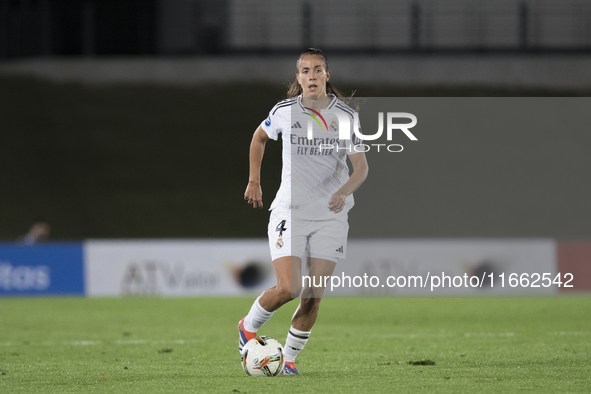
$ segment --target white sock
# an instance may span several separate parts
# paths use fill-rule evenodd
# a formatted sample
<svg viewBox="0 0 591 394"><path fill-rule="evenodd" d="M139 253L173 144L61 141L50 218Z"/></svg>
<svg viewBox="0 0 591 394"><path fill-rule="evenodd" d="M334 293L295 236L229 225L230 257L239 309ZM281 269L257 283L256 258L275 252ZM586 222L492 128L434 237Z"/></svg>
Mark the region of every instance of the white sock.
<svg viewBox="0 0 591 394"><path fill-rule="evenodd" d="M285 358L286 362L294 362L297 356L306 344L312 331L301 331L296 329L292 326L289 331L287 337L286 343L284 348L285 354Z"/></svg>
<svg viewBox="0 0 591 394"><path fill-rule="evenodd" d="M244 327L247 331L251 332L255 332L271 318L274 312L268 312L261 306L259 302L260 296L255 300L248 314L244 320Z"/></svg>

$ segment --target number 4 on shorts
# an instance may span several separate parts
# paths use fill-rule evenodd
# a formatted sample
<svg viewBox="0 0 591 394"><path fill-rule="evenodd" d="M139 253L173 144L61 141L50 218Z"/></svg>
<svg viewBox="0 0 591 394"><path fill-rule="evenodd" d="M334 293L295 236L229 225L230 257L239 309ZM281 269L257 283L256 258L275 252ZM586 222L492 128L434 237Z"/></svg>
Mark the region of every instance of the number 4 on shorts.
<svg viewBox="0 0 591 394"><path fill-rule="evenodd" d="M283 232L287 230L286 226L285 228L286 220L282 220L277 226L275 230L279 232L279 237L282 237Z"/></svg>

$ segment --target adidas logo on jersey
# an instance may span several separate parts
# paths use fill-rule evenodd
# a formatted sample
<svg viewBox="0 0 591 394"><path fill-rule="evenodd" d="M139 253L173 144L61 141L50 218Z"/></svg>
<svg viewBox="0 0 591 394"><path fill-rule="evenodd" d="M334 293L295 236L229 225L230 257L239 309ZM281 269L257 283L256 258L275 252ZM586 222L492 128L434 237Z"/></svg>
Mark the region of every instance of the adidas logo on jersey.
<svg viewBox="0 0 591 394"><path fill-rule="evenodd" d="M336 248L336 252L343 253L343 246L339 247L337 250Z"/></svg>
<svg viewBox="0 0 591 394"><path fill-rule="evenodd" d="M302 127L299 122L298 120L296 123L291 126L291 128L302 128Z"/></svg>

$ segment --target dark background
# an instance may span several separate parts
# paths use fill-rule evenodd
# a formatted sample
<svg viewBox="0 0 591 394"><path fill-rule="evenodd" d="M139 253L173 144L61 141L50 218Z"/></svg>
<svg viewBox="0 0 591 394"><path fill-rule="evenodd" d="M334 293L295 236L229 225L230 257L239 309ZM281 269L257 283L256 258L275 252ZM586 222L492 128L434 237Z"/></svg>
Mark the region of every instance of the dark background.
<svg viewBox="0 0 591 394"><path fill-rule="evenodd" d="M509 0L504 5L475 7L476 2L451 0L438 6L422 1L347 1L337 9L324 2L297 1L278 5L274 2L115 0L0 0L0 239L13 240L25 233L33 222L46 221L52 225L51 239L128 238L263 237L269 213L250 208L242 199L248 178L248 148L252 132L287 91L287 84L252 82L245 68L243 81L184 83L120 80L89 83L75 79L66 65L103 64L104 59L183 62L188 59L240 59L256 56L263 65L282 55L294 63L302 49L310 45L322 47L328 54L357 59L372 56L379 68L380 60L400 56L421 61L447 62L489 59L528 60L538 72L550 60L558 59L567 67L588 59L591 47L591 10L582 2L574 0L561 5ZM523 128L521 134L496 136L476 130L465 147L455 140L463 135L450 132L444 139L423 129L416 144L405 143L406 151L394 157L370 157L371 174L367 184L357 194L358 205L350 214L352 237L530 237L589 238L587 197L588 141L582 124L576 138L560 138L570 131ZM403 83L341 81L337 72L332 78L343 91L362 97L588 96L588 86L496 84L430 85L411 78ZM272 141L267 144L262 177L265 206L269 207L280 181L281 147ZM30 64L49 73L45 63L59 60L63 79L28 72ZM391 193L380 192L375 176L391 165ZM285 40L265 20L294 27L293 40ZM386 24L401 33L383 34L373 28L378 17L391 17ZM552 166L538 166L548 153L548 163L573 163L559 173L552 173ZM387 201L389 223L378 231L372 223L379 219ZM358 17L341 30L329 29L330 21ZM235 31L249 32L262 39L239 41ZM514 167L524 163L528 165L529 175ZM375 70L361 69L358 74L366 77ZM18 72L1 72L3 66L15 68ZM286 81L293 77L291 71L280 78ZM546 176L555 183L543 185ZM505 72L496 68L491 75Z"/></svg>
<svg viewBox="0 0 591 394"><path fill-rule="evenodd" d="M591 141L586 125L591 124L591 99L579 97L531 97L425 98L406 97L402 98L375 98L361 99L360 114L364 131L368 136L378 130L377 112L410 112L418 118L417 125L410 130L419 141L411 141L400 131L393 131L392 141L387 141L385 134L379 139L368 143L399 144L405 148L401 153L378 152L374 146L367 154L371 169L369 178L355 194L357 204L350 216L351 236L359 238L406 237L444 237L467 238L476 236L496 238L511 237L542 237L571 239L589 235L591 186L588 182L591 156L587 154ZM401 124L407 120L397 119Z"/></svg>

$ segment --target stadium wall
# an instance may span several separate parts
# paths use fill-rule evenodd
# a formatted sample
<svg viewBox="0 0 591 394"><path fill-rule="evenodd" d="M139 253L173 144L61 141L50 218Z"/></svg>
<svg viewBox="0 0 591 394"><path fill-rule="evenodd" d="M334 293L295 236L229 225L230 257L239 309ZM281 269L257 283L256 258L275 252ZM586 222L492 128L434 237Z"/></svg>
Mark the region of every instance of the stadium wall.
<svg viewBox="0 0 591 394"><path fill-rule="evenodd" d="M336 81L342 84L371 84L425 87L467 87L476 86L502 88L536 88L578 90L587 90L591 88L591 55L532 54L512 55L482 55L429 56L425 55L331 56L331 68ZM138 59L110 58L106 59L96 58L89 60L70 58L44 58L13 61L0 64L0 75L14 75L39 77L61 82L77 82L89 84L118 83L138 83L183 85L221 83L225 84L261 82L275 84L286 83L290 78L285 77L295 74L294 56L245 56L221 56L182 58Z"/></svg>
<svg viewBox="0 0 591 394"><path fill-rule="evenodd" d="M92 240L81 243L52 243L30 246L7 243L0 244L0 296L45 296L68 295L96 297L133 295L190 296L251 295L274 285L275 279L266 240L252 239L248 240L134 240L125 241ZM328 281L328 296L482 296L515 295L525 296L550 295L565 291L583 292L591 290L591 242L559 242L549 239L517 239L511 240L475 239L468 240L351 240L348 246L348 258L340 261L334 274L340 281ZM536 273L554 280L559 273L563 285L532 286ZM450 277L449 285L437 283L434 278ZM381 285L363 280L364 276L378 278ZM465 276L479 278L479 283L458 279ZM572 274L571 287L565 287L564 282L570 278L567 274ZM390 278L404 278L405 284L397 280L386 282ZM350 285L345 284L345 277L351 277ZM522 274L527 274L527 285Z"/></svg>

